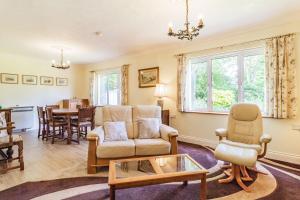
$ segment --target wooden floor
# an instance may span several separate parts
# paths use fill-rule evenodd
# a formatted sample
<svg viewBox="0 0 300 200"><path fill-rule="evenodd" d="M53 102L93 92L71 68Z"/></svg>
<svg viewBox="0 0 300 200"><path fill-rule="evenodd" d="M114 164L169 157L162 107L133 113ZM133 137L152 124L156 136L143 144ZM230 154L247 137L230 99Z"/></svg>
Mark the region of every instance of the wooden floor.
<svg viewBox="0 0 300 200"><path fill-rule="evenodd" d="M24 154L25 170L21 171L18 169L9 171L5 174L0 174L0 191L7 188L29 181L34 181L55 179L59 178L76 177L89 176L86 172L86 166L88 143L83 139L81 139L80 144L72 143L71 145L67 145L65 141L58 142L52 145L50 141L47 142L37 138L37 131L30 131L32 132L20 133L24 141ZM107 176L107 171L105 171L92 176Z"/></svg>

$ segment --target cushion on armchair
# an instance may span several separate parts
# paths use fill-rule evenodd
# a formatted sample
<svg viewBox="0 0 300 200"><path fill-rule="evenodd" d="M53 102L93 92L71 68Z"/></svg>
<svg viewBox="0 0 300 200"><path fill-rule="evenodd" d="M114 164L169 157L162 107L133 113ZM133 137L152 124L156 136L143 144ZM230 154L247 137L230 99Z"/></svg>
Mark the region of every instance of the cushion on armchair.
<svg viewBox="0 0 300 200"><path fill-rule="evenodd" d="M125 122L123 121L121 122L104 122L104 127L105 141L124 141L128 140L128 139Z"/></svg>
<svg viewBox="0 0 300 200"><path fill-rule="evenodd" d="M139 119L138 120L138 125L139 139L147 139L156 138L160 138L160 120L157 118L141 118Z"/></svg>

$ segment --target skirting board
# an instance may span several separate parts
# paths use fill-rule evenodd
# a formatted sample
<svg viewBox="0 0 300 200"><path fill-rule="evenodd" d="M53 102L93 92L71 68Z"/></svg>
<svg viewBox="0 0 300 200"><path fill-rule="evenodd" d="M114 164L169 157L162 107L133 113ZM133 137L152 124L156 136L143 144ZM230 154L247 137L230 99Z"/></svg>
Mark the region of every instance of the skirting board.
<svg viewBox="0 0 300 200"><path fill-rule="evenodd" d="M300 155L286 153L284 152L273 151L268 149L267 153L265 157L268 158L282 161L296 164L300 164ZM179 135L178 140L184 142L206 146L213 148L217 147L218 141L210 140L201 138L197 138L192 136L183 135Z"/></svg>

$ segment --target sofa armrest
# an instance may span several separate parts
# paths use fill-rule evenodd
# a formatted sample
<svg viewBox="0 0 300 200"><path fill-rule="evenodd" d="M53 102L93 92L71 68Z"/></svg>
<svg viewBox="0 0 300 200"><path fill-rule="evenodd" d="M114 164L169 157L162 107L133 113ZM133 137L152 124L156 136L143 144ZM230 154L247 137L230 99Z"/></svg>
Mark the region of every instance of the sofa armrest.
<svg viewBox="0 0 300 200"><path fill-rule="evenodd" d="M98 126L100 127L97 127L88 133L87 138L88 142L89 140L88 149L87 168L88 175L89 174L95 174L96 172L96 167L95 167L97 163L97 155L96 157L97 146L102 143L103 143L104 139L104 131L102 126Z"/></svg>
<svg viewBox="0 0 300 200"><path fill-rule="evenodd" d="M177 154L178 150L177 152L178 145L177 144L178 131L175 129L169 126L162 124L161 123L160 128L161 138L171 143L171 149L170 153L173 154Z"/></svg>
<svg viewBox="0 0 300 200"><path fill-rule="evenodd" d="M178 131L175 129L169 126L162 124L160 126L160 130L161 138L167 141L170 141L171 137L177 137L178 135Z"/></svg>
<svg viewBox="0 0 300 200"><path fill-rule="evenodd" d="M260 138L260 142L261 144L266 143L267 143L271 142L272 138L271 135L267 134L263 134Z"/></svg>
<svg viewBox="0 0 300 200"><path fill-rule="evenodd" d="M221 128L217 129L215 131L216 136L220 137L219 138L219 140L221 140L225 137L227 137L227 129Z"/></svg>
<svg viewBox="0 0 300 200"><path fill-rule="evenodd" d="M100 127L97 127L94 129L88 132L87 137L87 139L88 141L97 140L99 144L103 143L104 139L104 130L102 126L98 126Z"/></svg>

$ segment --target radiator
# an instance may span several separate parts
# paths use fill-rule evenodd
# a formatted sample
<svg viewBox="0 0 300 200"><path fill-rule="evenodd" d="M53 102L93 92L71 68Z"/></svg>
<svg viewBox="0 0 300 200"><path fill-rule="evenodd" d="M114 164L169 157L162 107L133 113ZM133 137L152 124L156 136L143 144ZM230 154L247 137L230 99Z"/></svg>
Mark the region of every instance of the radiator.
<svg viewBox="0 0 300 200"><path fill-rule="evenodd" d="M25 130L30 129L33 127L34 119L33 106L18 106L16 107L11 107L12 111L12 121L15 122L15 127L14 132L27 131Z"/></svg>

